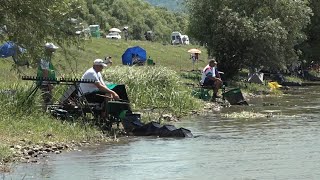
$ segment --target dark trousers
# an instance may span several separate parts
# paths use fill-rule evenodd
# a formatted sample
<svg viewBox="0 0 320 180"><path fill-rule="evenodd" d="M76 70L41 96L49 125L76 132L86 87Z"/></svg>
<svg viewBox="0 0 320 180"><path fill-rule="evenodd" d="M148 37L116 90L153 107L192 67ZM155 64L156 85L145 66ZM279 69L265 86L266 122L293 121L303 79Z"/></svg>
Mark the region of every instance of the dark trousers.
<svg viewBox="0 0 320 180"><path fill-rule="evenodd" d="M203 85L204 86L209 86L214 87L215 85L215 81L211 79L207 78L205 78Z"/></svg>
<svg viewBox="0 0 320 180"><path fill-rule="evenodd" d="M107 93L106 92L98 91L93 91L95 92L87 93L84 95L88 102L93 103L103 103L105 101L106 97L100 96L98 95L107 95Z"/></svg>

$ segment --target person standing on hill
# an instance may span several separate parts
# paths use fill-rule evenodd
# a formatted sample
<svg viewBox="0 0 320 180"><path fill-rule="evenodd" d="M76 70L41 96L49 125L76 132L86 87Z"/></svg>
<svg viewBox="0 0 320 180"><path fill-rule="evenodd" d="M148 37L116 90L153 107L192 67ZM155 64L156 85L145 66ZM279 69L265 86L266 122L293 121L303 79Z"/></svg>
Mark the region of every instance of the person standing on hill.
<svg viewBox="0 0 320 180"><path fill-rule="evenodd" d="M222 81L219 73L216 67L217 65L217 61L216 63L215 59L210 59L209 62L209 64L203 69L202 74L202 78L200 82L201 84L201 86L212 87L213 91L213 95L212 97L213 99L218 98L220 98L220 96L218 96L218 91L219 89L222 85Z"/></svg>
<svg viewBox="0 0 320 180"><path fill-rule="evenodd" d="M42 58L40 60L38 67L37 77L41 78L40 82L39 80L38 83L38 84L43 93L42 97L43 95L44 104L47 105L51 103L52 103L52 91L53 87L47 79L54 80L56 79L56 75L55 70L52 64L52 58L54 53L58 48L57 46L52 43L46 43L44 47L44 54Z"/></svg>

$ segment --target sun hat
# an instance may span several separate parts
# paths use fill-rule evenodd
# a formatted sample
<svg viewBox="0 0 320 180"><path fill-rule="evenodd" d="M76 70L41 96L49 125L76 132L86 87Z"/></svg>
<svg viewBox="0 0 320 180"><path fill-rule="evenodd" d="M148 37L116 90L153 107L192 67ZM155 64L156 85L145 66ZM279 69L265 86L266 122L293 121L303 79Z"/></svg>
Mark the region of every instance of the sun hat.
<svg viewBox="0 0 320 180"><path fill-rule="evenodd" d="M45 46L45 48L50 49L54 49L55 50L59 48L59 47L55 45L52 43L46 43Z"/></svg>
<svg viewBox="0 0 320 180"><path fill-rule="evenodd" d="M106 65L102 59L95 59L93 65L103 65L101 66L107 67L107 63Z"/></svg>

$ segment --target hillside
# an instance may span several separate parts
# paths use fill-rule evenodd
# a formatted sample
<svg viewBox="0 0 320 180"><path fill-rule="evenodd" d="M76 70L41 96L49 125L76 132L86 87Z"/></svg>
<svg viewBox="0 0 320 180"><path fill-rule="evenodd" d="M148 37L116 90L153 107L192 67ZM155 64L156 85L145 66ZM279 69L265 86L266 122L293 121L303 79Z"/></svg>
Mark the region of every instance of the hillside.
<svg viewBox="0 0 320 180"><path fill-rule="evenodd" d="M102 38L98 39L94 38L90 41L87 41L84 46L84 50L80 50L75 47L69 48L66 52L67 56L66 57L61 47L56 53L53 62L58 71L58 76L75 77L79 77L86 69L92 65L92 61L97 58L103 58L106 56L112 56L114 66L121 65L121 56L128 47L137 46L137 45L143 48L147 51L147 56L150 56L155 62L157 66L165 66L178 72L184 70L191 70L193 69L189 54L186 50L193 48L200 48L203 52L200 58L200 62L194 67L197 69L201 69L206 63L206 50L203 48L190 45L186 46L180 46L164 45L160 43L144 41L135 41L113 40ZM13 62L11 58L1 59L0 72L0 77L1 81L0 86L5 86L9 82L15 81L19 80L19 76L16 71L12 71ZM24 67L19 67L20 71L25 75L36 75L36 68L28 69Z"/></svg>
<svg viewBox="0 0 320 180"><path fill-rule="evenodd" d="M188 19L186 15L182 13L175 13L166 9L162 8L158 8L150 4L145 1L128 0L116 1L109 1L97 0L97 2L88 2L87 5L88 12L82 12L83 14L79 17L89 24L99 24L102 31L107 32L111 28L115 27L121 29L126 26L128 27L129 39L134 40L145 40L144 32L152 30L154 33L154 41L163 42L169 42L171 32L175 31L179 31L186 32L188 24ZM163 3L167 2L173 7L178 7L177 4L178 1L160 1Z"/></svg>
<svg viewBox="0 0 320 180"><path fill-rule="evenodd" d="M185 1L181 0L146 0L146 1L155 6L164 7L168 8L169 10L178 11L182 11L184 8L182 3Z"/></svg>

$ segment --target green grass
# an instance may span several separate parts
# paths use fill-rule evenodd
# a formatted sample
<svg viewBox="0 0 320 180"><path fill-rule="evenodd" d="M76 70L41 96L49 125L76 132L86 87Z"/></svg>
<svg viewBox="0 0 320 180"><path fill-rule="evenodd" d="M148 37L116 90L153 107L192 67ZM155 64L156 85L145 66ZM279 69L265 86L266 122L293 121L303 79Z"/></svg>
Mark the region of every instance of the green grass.
<svg viewBox="0 0 320 180"><path fill-rule="evenodd" d="M57 55L54 60L55 66L64 67L66 68L60 73L62 74L69 75L74 73L77 74L82 74L87 68L91 66L94 59L99 58L103 58L107 56L112 56L113 64L116 65L121 65L122 63L121 57L127 48L135 46L139 46L145 49L147 53L147 57L150 55L158 67L158 65L167 67L176 71L187 70L193 70L191 59L190 61L190 55L187 51L192 48L200 48L203 52L200 57L200 61L195 66L196 69L202 69L206 64L206 50L203 48L190 45L186 46L180 46L164 45L157 43L146 41L126 41L122 40L100 39L93 39L93 41L86 41L84 48L86 50L81 50L74 47L69 49L68 55L68 59L66 60L61 50L57 50ZM61 70L64 68L60 68Z"/></svg>
<svg viewBox="0 0 320 180"><path fill-rule="evenodd" d="M317 70L310 70L309 73L314 76L316 77L320 77L320 72Z"/></svg>
<svg viewBox="0 0 320 180"><path fill-rule="evenodd" d="M161 108L165 107L167 113L171 113L177 116L181 116L191 110L196 109L201 107L199 100L191 97L191 90L182 84L186 81L179 75L183 71L189 71L193 69L202 69L206 64L205 59L206 49L200 48L204 54L200 57L200 61L193 67L187 50L191 48L198 48L195 46L177 46L165 45L144 41L133 41L98 39L94 39L85 42L81 47L70 47L65 50L61 47L56 53L53 59L53 63L57 70L57 77L69 77L80 78L85 71L92 66L93 59L102 58L106 56L112 56L113 61L113 65L104 71L105 79L117 83L122 83L127 85L128 94L135 111L151 108ZM14 68L13 62L10 57L6 59L1 59L0 70L0 90L16 91L16 95L10 94L0 93L0 140L1 144L0 151L0 160L11 155L8 146L21 143L22 139L33 144L49 142L92 141L98 140L101 136L101 132L89 125L84 125L81 121L69 122L64 122L53 118L49 115L43 112L39 106L41 102L41 96L39 92L30 100L26 102L26 98L30 92L33 81L21 81L21 75L27 75L32 76L36 75L37 66L33 64L33 68L28 68L24 67ZM137 45L147 50L147 55L151 57L157 65L153 67L132 67L122 66L121 56L128 47L136 46ZM58 99L66 87L57 85L54 89L54 99Z"/></svg>
<svg viewBox="0 0 320 180"><path fill-rule="evenodd" d="M108 69L103 73L107 75L107 80L115 82L119 84L126 84L129 96L132 103L133 108L138 109L161 108L165 107L170 112L177 116L180 116L190 111L191 110L201 108L200 104L198 100L191 96L191 89L184 85L182 80L177 72L162 66L159 65L151 67L146 66L144 67L127 67L118 66Z"/></svg>
<svg viewBox="0 0 320 180"><path fill-rule="evenodd" d="M287 82L292 82L301 83L304 81L302 79L296 76L285 76L285 78Z"/></svg>
<svg viewBox="0 0 320 180"><path fill-rule="evenodd" d="M0 162L5 160L11 157L12 156L12 152L9 148L9 147L4 145L0 145ZM0 166L0 173L2 172L1 169L1 163Z"/></svg>

